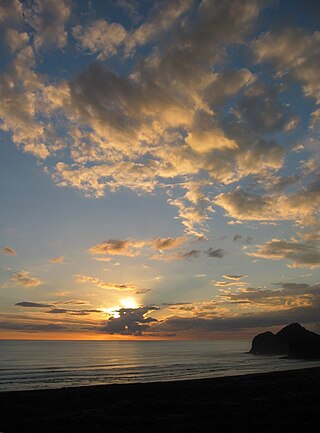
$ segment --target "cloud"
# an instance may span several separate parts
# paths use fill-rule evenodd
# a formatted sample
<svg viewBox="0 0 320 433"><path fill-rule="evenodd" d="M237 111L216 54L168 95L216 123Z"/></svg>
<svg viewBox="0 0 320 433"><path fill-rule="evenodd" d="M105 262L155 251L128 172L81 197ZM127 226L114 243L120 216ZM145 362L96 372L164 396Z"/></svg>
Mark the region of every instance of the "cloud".
<svg viewBox="0 0 320 433"><path fill-rule="evenodd" d="M152 290L150 289L139 289L139 290L134 293L138 295L140 294L143 294L148 293Z"/></svg>
<svg viewBox="0 0 320 433"><path fill-rule="evenodd" d="M224 208L229 216L241 220L265 220L272 219L272 198L250 194L244 191L238 186L234 191L219 194L215 199L216 204ZM234 240L238 240L240 235L236 235ZM278 219L278 216L273 215L273 219Z"/></svg>
<svg viewBox="0 0 320 433"><path fill-rule="evenodd" d="M191 249L193 250L175 253L161 254L157 254L150 257L152 260L165 261L187 260L188 260L192 258L197 258L201 255L201 250Z"/></svg>
<svg viewBox="0 0 320 433"><path fill-rule="evenodd" d="M11 279L14 283L27 288L33 288L43 284L43 281L37 278L33 277L30 276L30 272L24 271L14 273L11 277Z"/></svg>
<svg viewBox="0 0 320 433"><path fill-rule="evenodd" d="M223 258L226 253L223 249L219 248L220 249L214 249L211 247L204 253L210 258Z"/></svg>
<svg viewBox="0 0 320 433"><path fill-rule="evenodd" d="M78 316L84 316L89 315L92 313L101 313L101 310L93 309L76 310L72 309L57 308L53 308L50 310L46 311L46 313L51 314L66 314Z"/></svg>
<svg viewBox="0 0 320 433"><path fill-rule="evenodd" d="M67 42L67 32L65 29L65 25L69 18L71 13L71 0L42 0L40 1L36 0L31 3L30 9L26 5L23 9L24 18L31 27L37 31L34 38L34 44L36 48L44 47L45 49L52 47L63 48Z"/></svg>
<svg viewBox="0 0 320 433"><path fill-rule="evenodd" d="M318 318L319 306L312 307L303 307L277 311L257 313L253 313L240 316L224 318L222 321L220 317L205 318L199 317L170 317L157 325L156 330L163 332L186 333L194 333L222 331L239 331L247 329L276 326L282 326L292 322L298 322L307 324L317 322Z"/></svg>
<svg viewBox="0 0 320 433"><path fill-rule="evenodd" d="M51 305L49 304L37 303L33 302L23 301L24 302L19 302L14 305L16 306L30 308L40 308L51 307Z"/></svg>
<svg viewBox="0 0 320 433"><path fill-rule="evenodd" d="M226 291L220 295L221 298L230 303L238 306L242 304L246 310L250 309L254 314L258 309L261 311L285 311L294 308L303 308L310 307L314 308L319 305L320 297L320 286L316 285L312 286L307 284L289 283L275 283L281 287L278 289L265 289L248 287L240 288L236 292Z"/></svg>
<svg viewBox="0 0 320 433"><path fill-rule="evenodd" d="M241 220L273 221L282 220L293 220L297 222L311 224L318 210L320 203L320 196L319 192L320 184L316 181L306 186L300 191L294 192L288 195L281 194L277 195L261 195L249 193L238 187L234 190L226 193L222 193L215 197L215 204L224 208L229 216Z"/></svg>
<svg viewBox="0 0 320 433"><path fill-rule="evenodd" d="M304 283L292 283L280 282L278 283L273 283L273 285L279 286L285 289L301 291L300 290L306 291L304 290L308 290L312 287L308 284ZM314 287L318 287L320 286L316 286Z"/></svg>
<svg viewBox="0 0 320 433"><path fill-rule="evenodd" d="M317 71L320 56L319 37L319 32L309 33L301 28L285 28L274 32L268 32L261 35L253 44L253 51L258 62L273 62L278 70L283 74L288 72L297 80L302 82L305 95L315 98L319 104L320 100L320 85Z"/></svg>
<svg viewBox="0 0 320 433"><path fill-rule="evenodd" d="M320 252L319 245L312 241L299 241L295 239L285 240L273 239L273 240L257 246L257 250L253 252L248 252L247 254L254 257L276 260L283 259L289 260L291 263L287 267L296 268L307 268L314 269L320 267Z"/></svg>
<svg viewBox="0 0 320 433"><path fill-rule="evenodd" d="M109 334L133 335L137 336L141 335L145 332L150 328L150 323L157 322L157 320L151 317L145 317L149 313L158 310L159 308L155 306L143 306L145 307L133 308L122 308L116 311L119 315L119 317L110 317L104 326L99 331Z"/></svg>
<svg viewBox="0 0 320 433"><path fill-rule="evenodd" d="M10 256L15 256L17 255L16 250L10 247L3 247L5 248L1 248L3 249L1 250L3 254Z"/></svg>
<svg viewBox="0 0 320 433"><path fill-rule="evenodd" d="M11 322L0 322L0 329L13 330L27 332L42 332L40 331L47 332L62 331L66 329L63 325L50 323L46 324L36 323L31 323Z"/></svg>
<svg viewBox="0 0 320 433"><path fill-rule="evenodd" d="M237 143L232 139L228 138L224 132L218 126L211 116L206 113L201 113L195 117L192 127L192 129L189 133L185 141L195 152L207 154L213 151L211 150L235 149L238 147Z"/></svg>
<svg viewBox="0 0 320 433"><path fill-rule="evenodd" d="M184 13L189 9L192 3L192 0L165 0L158 4L152 11L151 15L137 28L129 34L128 34L126 42L126 52L129 53L139 45L144 45L152 41L162 33L167 32L176 22L181 16Z"/></svg>
<svg viewBox="0 0 320 433"><path fill-rule="evenodd" d="M181 175L187 191L182 197L170 198L169 203L175 206L188 234L200 236L211 208L207 195L200 189L209 184L195 178L198 173L209 174L210 178L223 182L229 182L234 178L239 177L244 170L234 173L235 164L246 165L248 158L241 160L238 140L232 132L226 131L210 104L214 104L214 94L221 101L233 97L251 81L252 74L246 69L217 73L213 72L213 67L224 51L221 45L240 42L258 15L262 3L251 0L240 2L236 1L204 2L196 6L191 17L184 17L183 25L176 25L169 38L165 37L157 41L155 49L127 75L120 75L98 62L94 63L68 83L69 95L63 102L64 114L77 128L72 125L71 161L69 165L59 160L53 173L54 180L61 186L69 186L82 190L85 194L102 197L107 189L115 191L122 187L141 192L153 192L158 186L167 189L167 179L182 186ZM161 32L166 31L186 12L192 2L178 1L162 2L139 28L126 34L132 46L147 43ZM279 168L279 162L274 159L282 152L281 147L259 147L261 165ZM81 30L81 38L85 35L86 28ZM232 13L235 7L239 13Z"/></svg>
<svg viewBox="0 0 320 433"><path fill-rule="evenodd" d="M137 0L117 0L116 2L116 6L123 10L129 17L134 23L140 22L142 18L142 17L139 12L139 4Z"/></svg>
<svg viewBox="0 0 320 433"><path fill-rule="evenodd" d="M233 109L233 111L239 121L246 123L250 127L250 131L261 134L279 131L285 131L287 132L297 127L300 119L293 113L292 113L287 104L278 102L279 88L267 88L259 83L257 83L247 89L241 97L239 102Z"/></svg>
<svg viewBox="0 0 320 433"><path fill-rule="evenodd" d="M113 259L110 257L94 257L94 260L104 262L109 262Z"/></svg>
<svg viewBox="0 0 320 433"><path fill-rule="evenodd" d="M247 276L245 275L239 275L229 274L227 275L222 275L223 278L230 280L239 280Z"/></svg>
<svg viewBox="0 0 320 433"><path fill-rule="evenodd" d="M22 16L22 4L17 0L5 0L1 3L0 8L0 23L5 24L5 25L12 24L21 20Z"/></svg>
<svg viewBox="0 0 320 433"><path fill-rule="evenodd" d="M55 257L49 260L49 262L59 264L64 264L64 261L65 257L63 256L57 256L59 257Z"/></svg>
<svg viewBox="0 0 320 433"><path fill-rule="evenodd" d="M177 248L186 242L186 237L179 237L175 238L171 237L166 237L149 240L139 240L135 239L119 240L111 239L95 245L88 250L91 254L96 255L112 255L132 257L138 256L141 254L141 250L145 247L150 247L155 250L164 251ZM109 257L105 257L101 258L97 257L96 260L109 261L110 259Z"/></svg>
<svg viewBox="0 0 320 433"><path fill-rule="evenodd" d="M118 255L132 257L136 256L140 254L140 249L148 243L148 241L128 239L129 240L121 240L111 239L95 245L91 247L88 251L92 254L103 255L101 254Z"/></svg>
<svg viewBox="0 0 320 433"><path fill-rule="evenodd" d="M126 283L120 283L122 284L108 282L95 277L90 276L82 274L79 274L74 276L77 283L90 283L100 288L108 290L125 291L136 291L137 287L134 285Z"/></svg>
<svg viewBox="0 0 320 433"><path fill-rule="evenodd" d="M212 281L211 284L217 287L224 287L235 286L239 287L243 286L247 286L247 283L243 282L241 282L237 280L238 281Z"/></svg>
<svg viewBox="0 0 320 433"><path fill-rule="evenodd" d="M8 29L5 35L5 37L6 43L12 53L13 53L27 45L29 41L29 37L28 33L24 32L19 32L16 30L12 28Z"/></svg>
<svg viewBox="0 0 320 433"><path fill-rule="evenodd" d="M201 252L200 250L192 249L192 250L185 252L181 253L181 257L185 259L196 258L198 258Z"/></svg>
<svg viewBox="0 0 320 433"><path fill-rule="evenodd" d="M182 260L186 259L187 260L193 258L197 258L203 253L207 255L208 257L213 258L223 258L226 253L223 249L213 249L211 246L209 249L204 251L196 249L188 250L190 251L184 251L176 253L164 254L159 254L151 256L151 260L169 261Z"/></svg>
<svg viewBox="0 0 320 433"><path fill-rule="evenodd" d="M229 70L223 71L219 73L214 74L212 82L207 86L206 91L206 98L209 103L214 105L219 106L225 102L229 97L234 95L238 93L242 88L250 83L254 78L253 74L247 69L244 68L239 70Z"/></svg>
<svg viewBox="0 0 320 433"><path fill-rule="evenodd" d="M68 299L70 300L66 300L56 301L51 304L58 305L90 305L88 302L80 299ZM69 292L66 292L66 294L69 294Z"/></svg>
<svg viewBox="0 0 320 433"><path fill-rule="evenodd" d="M97 20L92 22L85 28L80 25L75 26L73 29L73 36L80 42L82 47L90 51L90 52L98 54L97 58L100 60L104 60L109 57L115 55L119 46L123 43L126 37L127 33L123 26L117 23L109 23L103 20Z"/></svg>
<svg viewBox="0 0 320 433"><path fill-rule="evenodd" d="M235 234L233 238L233 240L234 242L241 241L245 244L250 244L252 242L253 238L250 236L245 237L245 239L242 235L238 234Z"/></svg>
<svg viewBox="0 0 320 433"><path fill-rule="evenodd" d="M155 239L151 241L151 246L155 249L161 251L163 250L174 249L180 246L186 241L186 237L179 237L175 238L170 237L166 238L161 238Z"/></svg>

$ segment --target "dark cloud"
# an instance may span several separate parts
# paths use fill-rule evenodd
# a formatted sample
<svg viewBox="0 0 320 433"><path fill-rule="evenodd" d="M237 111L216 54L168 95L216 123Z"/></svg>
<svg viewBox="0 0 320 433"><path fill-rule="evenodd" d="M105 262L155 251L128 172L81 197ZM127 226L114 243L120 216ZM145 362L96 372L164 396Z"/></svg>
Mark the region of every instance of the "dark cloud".
<svg viewBox="0 0 320 433"><path fill-rule="evenodd" d="M225 250L221 249L222 248L216 249L214 249L211 247L207 250L203 252L209 257L212 258L223 258L226 253Z"/></svg>
<svg viewBox="0 0 320 433"><path fill-rule="evenodd" d="M185 237L181 237L177 238L167 237L169 238L159 238L152 241L151 240L151 244L155 250L162 250L173 249L179 246L185 242L186 238Z"/></svg>
<svg viewBox="0 0 320 433"><path fill-rule="evenodd" d="M34 302L22 301L24 302L19 302L15 304L15 306L31 308L42 308L51 307L51 305L49 304L36 303Z"/></svg>
<svg viewBox="0 0 320 433"><path fill-rule="evenodd" d="M93 309L78 310L70 309L59 308L55 308L48 311L47 312L47 313L52 314L64 314L77 315L82 316L87 315L91 313L101 313L101 310Z"/></svg>
<svg viewBox="0 0 320 433"><path fill-rule="evenodd" d="M176 317L171 317L156 325L157 331L172 332L180 333L187 332L203 332L226 331L238 331L246 329L250 329L260 327L283 326L293 322L306 323L304 324L313 323L319 321L319 305L308 307L303 307L271 312L255 313L234 317L222 319L218 317L210 318L190 317L192 318Z"/></svg>
<svg viewBox="0 0 320 433"><path fill-rule="evenodd" d="M139 289L139 290L134 293L137 294L143 294L147 293L151 291L151 289Z"/></svg>
<svg viewBox="0 0 320 433"><path fill-rule="evenodd" d="M273 285L279 286L286 289L298 290L302 290L301 291L309 289L311 287L309 284L303 283L289 283L279 282L277 283L273 283Z"/></svg>
<svg viewBox="0 0 320 433"><path fill-rule="evenodd" d="M192 250L182 253L181 254L181 258L188 259L194 258L198 258L201 252L200 250L192 249Z"/></svg>
<svg viewBox="0 0 320 433"><path fill-rule="evenodd" d="M234 243L235 242L240 241L244 244L249 244L253 241L253 237L250 236L244 237L243 236L239 234L235 234L233 238Z"/></svg>
<svg viewBox="0 0 320 433"><path fill-rule="evenodd" d="M187 302L179 302L175 303L163 303L160 305L165 306L179 306L192 305L191 303Z"/></svg>
<svg viewBox="0 0 320 433"><path fill-rule="evenodd" d="M273 88L266 88L258 84L257 85L250 87L241 98L235 110L237 115L241 121L246 122L249 126L251 131L261 134L279 131L287 131L294 128L298 125L297 117L292 113L287 104L280 103L278 99L279 89Z"/></svg>
<svg viewBox="0 0 320 433"><path fill-rule="evenodd" d="M146 307L132 308L122 308L116 311L120 317L110 317L104 326L99 331L109 334L135 335L137 336L141 335L145 332L150 328L150 323L157 322L157 320L151 317L146 317L147 314L153 311L159 310L159 307L153 306L144 306Z"/></svg>
<svg viewBox="0 0 320 433"><path fill-rule="evenodd" d="M10 322L0 322L0 328L2 329L13 330L30 332L43 331L60 331L65 330L65 327L59 324L55 324L51 323L47 324L32 323Z"/></svg>

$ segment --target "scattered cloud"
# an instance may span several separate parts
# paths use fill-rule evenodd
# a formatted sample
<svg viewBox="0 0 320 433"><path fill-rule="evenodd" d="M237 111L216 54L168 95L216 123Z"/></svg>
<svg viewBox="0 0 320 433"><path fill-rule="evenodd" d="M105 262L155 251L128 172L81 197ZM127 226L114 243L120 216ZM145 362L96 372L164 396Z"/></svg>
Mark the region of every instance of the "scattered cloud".
<svg viewBox="0 0 320 433"><path fill-rule="evenodd" d="M65 256L57 256L59 257L55 257L49 260L50 263L63 264L64 264L64 262Z"/></svg>
<svg viewBox="0 0 320 433"><path fill-rule="evenodd" d="M272 62L278 70L278 74L284 74L288 72L297 80L303 82L303 90L305 95L316 99L318 104L320 101L320 92L319 81L317 75L317 65L320 57L319 36L319 32L310 33L300 28L287 27L277 31L264 33L253 42L253 51L258 62Z"/></svg>
<svg viewBox="0 0 320 433"><path fill-rule="evenodd" d="M301 223L311 223L318 212L320 201L319 189L320 185L317 180L300 191L287 195L264 195L252 194L243 190L239 187L232 191L227 193L222 193L215 197L215 203L225 209L228 216L241 220L271 221L288 220L293 220Z"/></svg>
<svg viewBox="0 0 320 433"><path fill-rule="evenodd" d="M25 19L28 23L36 32L34 39L34 44L36 48L42 47L47 49L51 47L63 48L66 44L68 35L66 30L65 25L69 18L71 13L71 0L43 0L41 1L35 1L31 3L31 7L29 9L27 6L23 8L23 14Z"/></svg>
<svg viewBox="0 0 320 433"><path fill-rule="evenodd" d="M43 284L43 281L35 277L30 277L30 272L26 271L15 272L11 277L11 279L15 284L28 288L33 288Z"/></svg>
<svg viewBox="0 0 320 433"><path fill-rule="evenodd" d="M245 282L242 282L237 280L235 281L212 281L212 283L211 284L217 287L221 287L238 286L236 287L246 286L249 284Z"/></svg>
<svg viewBox="0 0 320 433"><path fill-rule="evenodd" d="M17 254L16 250L10 247L3 247L5 248L1 248L3 249L1 250L3 254L10 256L16 256Z"/></svg>
<svg viewBox="0 0 320 433"><path fill-rule="evenodd" d="M223 278L230 280L235 280L237 281L248 276L244 275L239 275L229 274L227 275L222 275Z"/></svg>
<svg viewBox="0 0 320 433"><path fill-rule="evenodd" d="M77 283L86 284L84 283L89 283L93 284L97 287L108 290L125 291L136 291L137 289L136 285L125 283L120 283L122 284L108 282L95 277L90 276L82 274L79 274L74 276Z"/></svg>
<svg viewBox="0 0 320 433"><path fill-rule="evenodd" d="M140 254L140 249L146 245L148 241L130 239L126 240L121 240L111 239L100 243L93 246L88 250L91 254L102 255L102 254L117 255L132 257L136 256Z"/></svg>
<svg viewBox="0 0 320 433"><path fill-rule="evenodd" d="M247 254L254 257L276 260L283 259L289 260L291 262L287 267L296 268L307 268L314 269L320 267L320 251L319 246L317 243L310 241L299 241L295 239L285 240L273 239L273 240L257 246L257 250L253 252L248 252Z"/></svg>
<svg viewBox="0 0 320 433"><path fill-rule="evenodd" d="M75 26L73 29L73 35L80 43L83 49L87 50L96 55L99 60L104 60L107 58L116 54L119 46L123 43L126 37L127 33L123 26L117 23L109 23L104 20L97 20L92 22L87 26L85 28L80 25Z"/></svg>
<svg viewBox="0 0 320 433"><path fill-rule="evenodd" d="M24 32L19 32L15 29L9 28L6 33L5 37L6 43L10 50L13 53L24 47L28 44L29 40L29 36L28 33Z"/></svg>
<svg viewBox="0 0 320 433"><path fill-rule="evenodd" d="M23 301L24 302L19 302L14 305L16 306L30 308L42 308L51 307L51 305L50 304L46 304L33 302Z"/></svg>
<svg viewBox="0 0 320 433"><path fill-rule="evenodd" d="M226 253L223 249L219 248L220 249L215 249L211 247L206 251L205 252L206 255L211 258L223 258Z"/></svg>
<svg viewBox="0 0 320 433"><path fill-rule="evenodd" d="M174 249L180 246L186 241L186 237L179 237L175 238L170 237L166 238L159 238L151 241L151 244L154 249L157 250L161 251L170 249Z"/></svg>

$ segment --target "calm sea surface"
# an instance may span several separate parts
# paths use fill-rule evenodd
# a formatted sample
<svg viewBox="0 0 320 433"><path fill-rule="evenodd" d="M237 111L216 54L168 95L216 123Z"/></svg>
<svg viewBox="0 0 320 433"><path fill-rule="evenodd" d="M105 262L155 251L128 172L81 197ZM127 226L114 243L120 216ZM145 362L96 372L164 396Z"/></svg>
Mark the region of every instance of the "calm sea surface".
<svg viewBox="0 0 320 433"><path fill-rule="evenodd" d="M237 375L242 374L301 368L312 366L319 366L320 362L310 362L281 359L277 356L255 356L247 353L250 348L250 342L244 341L231 341L226 341L0 341L0 391L54 388L89 385L123 383L164 381Z"/></svg>

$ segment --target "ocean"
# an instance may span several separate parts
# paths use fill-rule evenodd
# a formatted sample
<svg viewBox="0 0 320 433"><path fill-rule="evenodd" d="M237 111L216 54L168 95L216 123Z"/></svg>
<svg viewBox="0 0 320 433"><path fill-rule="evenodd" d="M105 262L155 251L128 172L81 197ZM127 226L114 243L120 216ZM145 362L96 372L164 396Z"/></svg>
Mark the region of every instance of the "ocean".
<svg viewBox="0 0 320 433"><path fill-rule="evenodd" d="M9 341L1 340L0 345L0 391L9 391L43 389L107 384L166 381L228 376L320 366L320 361L307 361L282 359L278 356L256 356L248 353L251 345L249 341L94 341Z"/></svg>

